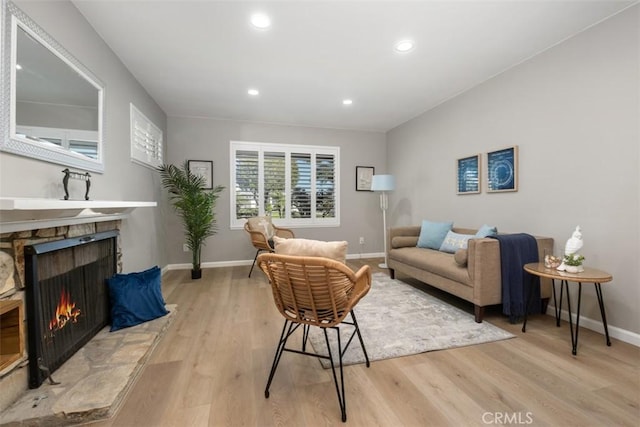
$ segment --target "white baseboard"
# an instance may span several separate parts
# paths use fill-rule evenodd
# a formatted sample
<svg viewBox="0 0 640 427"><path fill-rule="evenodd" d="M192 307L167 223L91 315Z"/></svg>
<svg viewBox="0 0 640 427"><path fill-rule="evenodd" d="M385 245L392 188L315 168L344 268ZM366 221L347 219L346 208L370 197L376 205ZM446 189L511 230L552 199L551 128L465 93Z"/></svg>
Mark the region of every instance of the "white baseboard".
<svg viewBox="0 0 640 427"><path fill-rule="evenodd" d="M376 258L382 258L385 256L384 252L380 253L367 253L351 254L347 254L347 259L355 259Z"/></svg>
<svg viewBox="0 0 640 427"><path fill-rule="evenodd" d="M608 324L609 337L615 338L638 347L640 347L640 334L639 334ZM604 327L601 320L594 320L580 315L580 326L604 335ZM546 314L555 317L555 307L548 305ZM568 312L565 310L561 310L561 319L569 322ZM572 320L575 324L577 317L575 313L572 313Z"/></svg>
<svg viewBox="0 0 640 427"><path fill-rule="evenodd" d="M211 268L230 267L237 266L252 265L253 260L239 260L237 261L209 262L201 263L201 268ZM189 263L183 263L179 264L168 264L163 270L163 274L165 270L191 270L193 264Z"/></svg>

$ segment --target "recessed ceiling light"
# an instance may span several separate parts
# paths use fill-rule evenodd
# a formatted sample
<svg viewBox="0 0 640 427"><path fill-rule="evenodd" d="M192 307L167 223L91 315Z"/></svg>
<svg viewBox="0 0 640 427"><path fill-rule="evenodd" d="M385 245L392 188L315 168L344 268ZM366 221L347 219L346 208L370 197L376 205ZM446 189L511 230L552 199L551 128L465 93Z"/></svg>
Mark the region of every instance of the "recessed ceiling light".
<svg viewBox="0 0 640 427"><path fill-rule="evenodd" d="M251 24L255 27L261 29L265 29L270 27L271 26L271 22L270 17L266 15L261 13L257 13L251 16Z"/></svg>
<svg viewBox="0 0 640 427"><path fill-rule="evenodd" d="M415 44L412 40L404 40L397 42L394 49L398 52L403 52L401 53L407 52L413 49Z"/></svg>
<svg viewBox="0 0 640 427"><path fill-rule="evenodd" d="M22 66L20 64L16 64L16 69L18 70L22 70Z"/></svg>
<svg viewBox="0 0 640 427"><path fill-rule="evenodd" d="M259 95L259 90L251 88L252 89L248 89L247 93L252 96L255 96Z"/></svg>
<svg viewBox="0 0 640 427"><path fill-rule="evenodd" d="M352 105L353 103L354 102L350 99L345 99L342 101L343 105Z"/></svg>

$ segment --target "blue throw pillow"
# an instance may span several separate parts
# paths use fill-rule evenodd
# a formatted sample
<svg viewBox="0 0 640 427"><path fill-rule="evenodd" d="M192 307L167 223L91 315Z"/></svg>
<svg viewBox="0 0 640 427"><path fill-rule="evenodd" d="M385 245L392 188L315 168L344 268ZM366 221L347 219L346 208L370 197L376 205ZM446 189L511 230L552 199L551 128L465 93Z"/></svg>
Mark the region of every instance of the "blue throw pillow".
<svg viewBox="0 0 640 427"><path fill-rule="evenodd" d="M454 222L432 222L425 219L422 223L420 235L418 240L417 247L424 248L428 248L438 250L442 244L447 234L452 228Z"/></svg>
<svg viewBox="0 0 640 427"><path fill-rule="evenodd" d="M141 280L148 282L154 282L153 290L157 297L161 301L163 306L167 304L166 303L161 292L161 270L157 265L149 269L139 272L135 272L126 274L122 274L116 273L115 276L118 277L125 278L129 276L135 276Z"/></svg>
<svg viewBox="0 0 640 427"><path fill-rule="evenodd" d="M481 238L497 235L497 227L484 224L478 231L474 237Z"/></svg>
<svg viewBox="0 0 640 427"><path fill-rule="evenodd" d="M439 249L440 251L450 253L454 253L460 249L467 249L468 244L468 240L476 237L473 235L458 234L450 230L446 235L444 240L441 245Z"/></svg>
<svg viewBox="0 0 640 427"><path fill-rule="evenodd" d="M116 274L108 280L111 305L111 332L139 324L168 314L161 291L161 270L157 266L142 272L123 274Z"/></svg>

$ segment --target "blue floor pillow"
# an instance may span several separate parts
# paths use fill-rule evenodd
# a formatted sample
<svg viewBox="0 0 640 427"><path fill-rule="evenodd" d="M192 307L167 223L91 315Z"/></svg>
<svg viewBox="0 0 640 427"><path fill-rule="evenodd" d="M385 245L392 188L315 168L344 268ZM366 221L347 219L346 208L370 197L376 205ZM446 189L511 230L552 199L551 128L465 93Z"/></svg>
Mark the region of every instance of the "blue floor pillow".
<svg viewBox="0 0 640 427"><path fill-rule="evenodd" d="M114 331L139 324L168 314L161 291L161 269L156 266L145 271L126 274L114 274L108 281L111 305L111 316L112 322L110 331Z"/></svg>

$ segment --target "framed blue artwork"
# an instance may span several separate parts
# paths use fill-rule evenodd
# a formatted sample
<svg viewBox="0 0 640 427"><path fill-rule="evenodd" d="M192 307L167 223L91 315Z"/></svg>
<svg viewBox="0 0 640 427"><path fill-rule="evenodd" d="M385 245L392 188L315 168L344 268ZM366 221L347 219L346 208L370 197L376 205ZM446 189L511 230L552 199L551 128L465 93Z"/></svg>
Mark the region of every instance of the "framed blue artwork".
<svg viewBox="0 0 640 427"><path fill-rule="evenodd" d="M475 194L480 193L481 189L480 158L480 154L463 158L457 160L457 194Z"/></svg>
<svg viewBox="0 0 640 427"><path fill-rule="evenodd" d="M514 146L487 153L487 192L506 192L518 190L518 146Z"/></svg>

